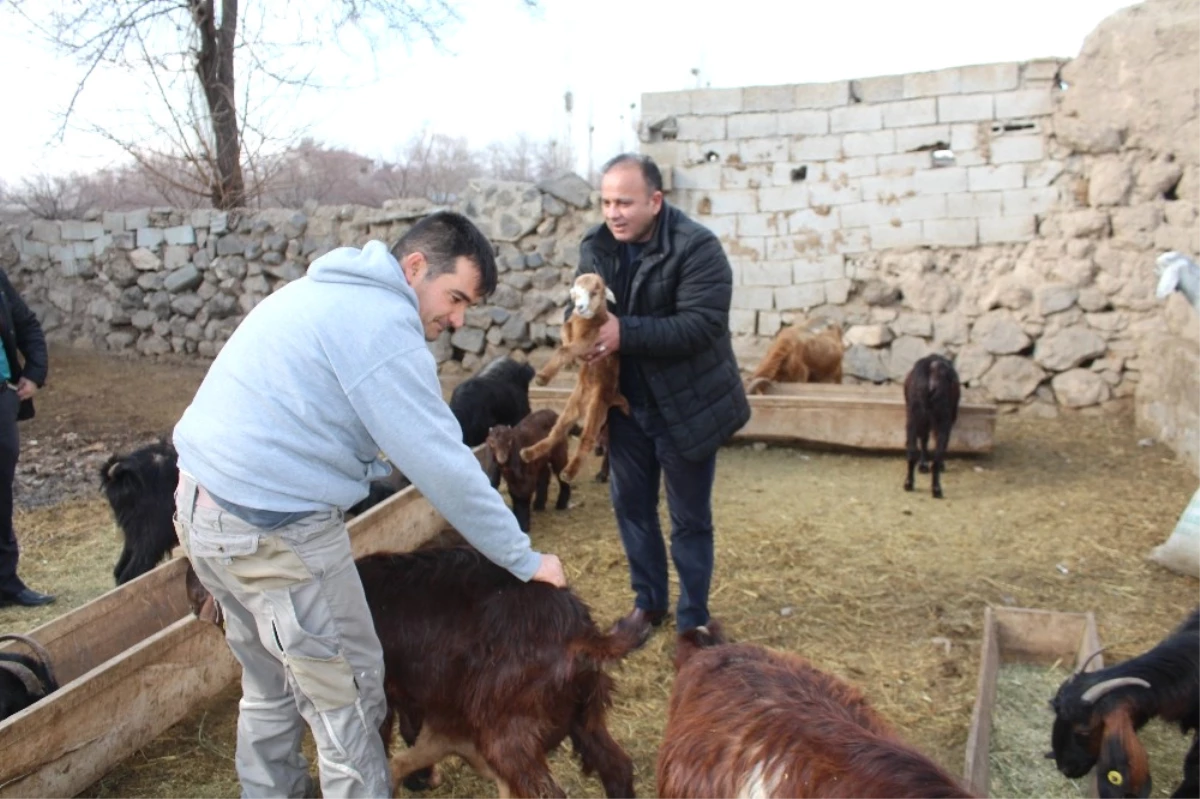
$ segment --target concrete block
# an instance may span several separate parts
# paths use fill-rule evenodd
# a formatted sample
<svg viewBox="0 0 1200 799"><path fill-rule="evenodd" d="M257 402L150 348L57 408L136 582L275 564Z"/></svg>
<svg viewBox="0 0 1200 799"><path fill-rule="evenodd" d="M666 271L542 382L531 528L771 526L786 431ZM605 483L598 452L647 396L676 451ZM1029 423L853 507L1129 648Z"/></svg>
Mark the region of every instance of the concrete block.
<svg viewBox="0 0 1200 799"><path fill-rule="evenodd" d="M73 257L78 260L85 260L91 258L94 254L94 240L90 241L77 241L72 244Z"/></svg>
<svg viewBox="0 0 1200 799"><path fill-rule="evenodd" d="M917 152L880 156L877 160L879 176L910 175L919 170L930 168L931 164L931 158L929 152Z"/></svg>
<svg viewBox="0 0 1200 799"><path fill-rule="evenodd" d="M758 190L725 190L724 191L714 192L710 195L711 203L711 211L712 215L751 213L758 211Z"/></svg>
<svg viewBox="0 0 1200 799"><path fill-rule="evenodd" d="M1022 70L1022 81L1039 80L1052 80L1057 77L1059 71L1065 62L1053 58L1031 60L1024 64Z"/></svg>
<svg viewBox="0 0 1200 799"><path fill-rule="evenodd" d="M684 141L721 140L726 138L726 118L722 116L684 116L678 118L678 127L677 140Z"/></svg>
<svg viewBox="0 0 1200 799"><path fill-rule="evenodd" d="M926 243L931 246L960 247L972 247L978 245L978 224L976 219L929 219L922 221L922 229Z"/></svg>
<svg viewBox="0 0 1200 799"><path fill-rule="evenodd" d="M900 198L893 208L896 217L903 222L945 218L947 209L945 194L928 194Z"/></svg>
<svg viewBox="0 0 1200 799"><path fill-rule="evenodd" d="M796 260L793 264L793 284L799 284L824 281L845 277L844 256L836 254Z"/></svg>
<svg viewBox="0 0 1200 799"><path fill-rule="evenodd" d="M879 107L882 113L883 126L889 128L900 128L927 125L932 125L938 122L937 111L937 104L935 98L924 98L883 104Z"/></svg>
<svg viewBox="0 0 1200 799"><path fill-rule="evenodd" d="M844 226L843 228L832 233L828 249L834 254L856 254L870 251L872 247L869 230L865 227L858 227L852 228Z"/></svg>
<svg viewBox="0 0 1200 799"><path fill-rule="evenodd" d="M1016 135L1012 136L1005 135L994 138L991 144L991 163L998 164L1033 162L1041 162L1045 156L1045 146L1043 138L1039 135L1029 136Z"/></svg>
<svg viewBox="0 0 1200 799"><path fill-rule="evenodd" d="M154 251L164 240L163 230L158 228L142 227L137 229L137 247Z"/></svg>
<svg viewBox="0 0 1200 799"><path fill-rule="evenodd" d="M48 244L56 244L62 241L62 237L60 227L58 222L43 220L34 220L30 225L29 239Z"/></svg>
<svg viewBox="0 0 1200 799"><path fill-rule="evenodd" d="M877 158L874 156L861 156L853 158L845 158L834 161L825 162L822 166L822 172L825 178L830 181L845 181L856 178L878 175Z"/></svg>
<svg viewBox="0 0 1200 799"><path fill-rule="evenodd" d="M1037 163L1028 163L1025 167L1025 187L1038 188L1051 185L1064 171L1064 163L1054 160L1048 160Z"/></svg>
<svg viewBox="0 0 1200 799"><path fill-rule="evenodd" d="M849 157L876 155L888 155L896 153L894 132L890 130L881 130L873 132L847 133L842 138L842 148L845 155Z"/></svg>
<svg viewBox="0 0 1200 799"><path fill-rule="evenodd" d="M849 278L842 278L825 282L826 299L826 303L832 305L841 305L846 303L853 285L853 281Z"/></svg>
<svg viewBox="0 0 1200 799"><path fill-rule="evenodd" d="M150 210L145 208L125 213L125 230L131 231L135 231L149 226Z"/></svg>
<svg viewBox="0 0 1200 799"><path fill-rule="evenodd" d="M768 261L757 263L745 263L741 272L741 285L746 287L759 286L777 287L790 285L792 272L790 262L784 261Z"/></svg>
<svg viewBox="0 0 1200 799"><path fill-rule="evenodd" d="M721 216L710 216L705 219L704 224L710 231L724 242L737 240L737 215L723 215Z"/></svg>
<svg viewBox="0 0 1200 799"><path fill-rule="evenodd" d="M787 136L796 135L823 135L829 132L830 124L830 112L825 110L801 110L778 113L778 134Z"/></svg>
<svg viewBox="0 0 1200 799"><path fill-rule="evenodd" d="M29 258L49 259L49 249L51 245L41 241L37 241L26 239L21 242L20 249L22 256Z"/></svg>
<svg viewBox="0 0 1200 799"><path fill-rule="evenodd" d="M961 74L960 67L936 71L903 75L903 97L907 99L956 94L961 91Z"/></svg>
<svg viewBox="0 0 1200 799"><path fill-rule="evenodd" d="M1008 119L1041 116L1052 114L1054 110L1054 97L1053 90L1043 89L1025 89L995 95L995 119Z"/></svg>
<svg viewBox="0 0 1200 799"><path fill-rule="evenodd" d="M114 240L112 235L107 233L91 242L93 248L92 253L92 257L101 257L107 250L113 246Z"/></svg>
<svg viewBox="0 0 1200 799"><path fill-rule="evenodd" d="M892 220L896 218L892 206L873 200L865 202L838 207L839 216L842 224L845 228L865 228L890 224Z"/></svg>
<svg viewBox="0 0 1200 799"><path fill-rule="evenodd" d="M794 107L798 109L839 107L849 103L849 81L836 81L836 82L817 84L804 84L795 86Z"/></svg>
<svg viewBox="0 0 1200 799"><path fill-rule="evenodd" d="M125 230L125 214L118 212L102 212L102 224L105 230L113 232L119 232Z"/></svg>
<svg viewBox="0 0 1200 799"><path fill-rule="evenodd" d="M775 307L780 310L805 310L825 303L826 297L824 285L820 283L810 283L806 284L786 286L775 289Z"/></svg>
<svg viewBox="0 0 1200 799"><path fill-rule="evenodd" d="M1003 215L1007 216L1042 215L1052 210L1059 205L1059 191L1057 187L1048 187L1015 189L1002 191L1002 201Z"/></svg>
<svg viewBox="0 0 1200 799"><path fill-rule="evenodd" d="M727 137L731 139L737 139L760 138L779 135L778 115L770 112L762 112L760 113L743 113L729 116L726 123Z"/></svg>
<svg viewBox="0 0 1200 799"><path fill-rule="evenodd" d="M83 222L82 237L84 241L94 241L104 235L105 229L102 222Z"/></svg>
<svg viewBox="0 0 1200 799"><path fill-rule="evenodd" d="M992 119L994 113L993 98L992 94L976 94L972 95L945 96L937 98L938 122L949 123Z"/></svg>
<svg viewBox="0 0 1200 799"><path fill-rule="evenodd" d="M785 262L789 264L796 259L806 257L813 253L824 251L822 235L816 232L767 239L767 259L773 262Z"/></svg>
<svg viewBox="0 0 1200 799"><path fill-rule="evenodd" d="M791 142L789 156L789 160L801 162L822 161L834 160L843 157L842 136L829 136L807 136Z"/></svg>
<svg viewBox="0 0 1200 799"><path fill-rule="evenodd" d="M851 89L854 95L863 103L880 103L903 99L904 95L904 86L903 75L892 75L858 79L851 81Z"/></svg>
<svg viewBox="0 0 1200 799"><path fill-rule="evenodd" d="M641 99L641 115L643 120L653 121L668 116L679 116L691 114L691 95L690 91L643 93Z"/></svg>
<svg viewBox="0 0 1200 799"><path fill-rule="evenodd" d="M968 185L967 168L956 166L930 169L917 172L914 176L915 191L919 194L941 194L967 191Z"/></svg>
<svg viewBox="0 0 1200 799"><path fill-rule="evenodd" d="M769 311L773 309L774 289L767 286L736 286L732 293L731 308L760 311Z"/></svg>
<svg viewBox="0 0 1200 799"><path fill-rule="evenodd" d="M729 258L735 259L740 263L747 265L760 263L766 260L767 247L766 243L767 237L744 236L733 239L724 247ZM736 216L716 217L736 222Z"/></svg>
<svg viewBox="0 0 1200 799"><path fill-rule="evenodd" d="M1024 187L1024 167L1020 164L1007 164L998 166L992 165L968 167L968 188L970 192L1005 190Z"/></svg>
<svg viewBox="0 0 1200 799"><path fill-rule="evenodd" d="M721 188L726 189L754 189L772 185L772 164L765 163L734 166L725 166L721 168Z"/></svg>
<svg viewBox="0 0 1200 799"><path fill-rule="evenodd" d="M979 218L979 244L1004 243L1026 241L1033 239L1036 233L1036 220L1034 216L1007 216Z"/></svg>
<svg viewBox="0 0 1200 799"><path fill-rule="evenodd" d="M194 229L189 225L184 225L164 229L164 239L168 245L192 245L196 242Z"/></svg>
<svg viewBox="0 0 1200 799"><path fill-rule="evenodd" d="M753 335L755 331L757 312L753 310L747 310L732 308L729 313L729 326L731 334L736 335Z"/></svg>
<svg viewBox="0 0 1200 799"><path fill-rule="evenodd" d="M921 221L914 221L895 225L890 224L870 227L870 235L873 249L878 250L922 246L925 242Z"/></svg>
<svg viewBox="0 0 1200 799"><path fill-rule="evenodd" d="M698 89L689 91L691 115L715 115L736 114L744 111L743 98L743 91L740 87L730 89Z"/></svg>
<svg viewBox="0 0 1200 799"><path fill-rule="evenodd" d="M789 161L789 139L779 137L775 138L766 138L744 139L737 143L739 157L743 164L772 164Z"/></svg>
<svg viewBox="0 0 1200 799"><path fill-rule="evenodd" d="M716 190L721 188L722 182L722 165L718 163L702 163L693 165L679 166L674 170L674 182L676 190Z"/></svg>
<svg viewBox="0 0 1200 799"><path fill-rule="evenodd" d="M960 68L961 79L960 90L964 94L1008 91L1018 89L1020 77L1020 63L1000 63L994 64L966 66Z"/></svg>
<svg viewBox="0 0 1200 799"><path fill-rule="evenodd" d="M950 126L950 147L957 155L959 151L976 150L980 146L982 127L980 123L959 123Z"/></svg>
<svg viewBox="0 0 1200 799"><path fill-rule="evenodd" d="M791 213L786 220L787 232L793 235L802 235L816 232L820 233L834 231L841 229L840 208L845 206L826 206L818 209L804 208Z"/></svg>
<svg viewBox="0 0 1200 799"><path fill-rule="evenodd" d="M794 107L795 85L777 85L772 86L744 87L743 92L743 110L747 112L766 111L789 111Z"/></svg>
<svg viewBox="0 0 1200 799"><path fill-rule="evenodd" d="M864 200L868 202L874 202L885 205L893 204L901 198L915 193L915 175L889 175L867 178L863 178L860 183ZM865 224L872 224L883 223L879 220L873 220Z"/></svg>
<svg viewBox="0 0 1200 799"><path fill-rule="evenodd" d="M769 311L762 311L758 313L757 328L757 335L761 337L773 337L782 326L782 318L780 313Z"/></svg>
<svg viewBox="0 0 1200 799"><path fill-rule="evenodd" d="M59 222L62 240L67 241L79 241L84 240L83 222L78 220L63 220Z"/></svg>
<svg viewBox="0 0 1200 799"><path fill-rule="evenodd" d="M951 219L962 218L977 218L1000 216L1002 212L1002 204L1003 193L1000 191L986 192L956 193L947 195L947 217Z"/></svg>
<svg viewBox="0 0 1200 799"><path fill-rule="evenodd" d="M844 185L826 182L819 182L808 185L810 205L817 206L829 205L834 206L862 202L862 189L855 183Z"/></svg>
<svg viewBox="0 0 1200 799"><path fill-rule="evenodd" d="M200 228L205 229L210 228L213 214L212 209L194 209L190 215L190 224L195 228Z"/></svg>
<svg viewBox="0 0 1200 799"><path fill-rule="evenodd" d="M882 112L880 106L859 104L835 108L829 112L830 132L835 133L871 131L880 130L883 126Z"/></svg>
<svg viewBox="0 0 1200 799"><path fill-rule="evenodd" d="M788 220L781 212L758 212L760 213L737 214L737 236L742 237L755 237L778 236L788 232Z"/></svg>
<svg viewBox="0 0 1200 799"><path fill-rule="evenodd" d="M679 164L684 160L683 155L690 143L675 141L657 141L653 142L639 142L638 153L648 156L661 166Z"/></svg>
<svg viewBox="0 0 1200 799"><path fill-rule="evenodd" d="M956 165L964 167L983 166L989 163L987 158L983 152L979 150L958 150L954 151L954 160Z"/></svg>
<svg viewBox="0 0 1200 799"><path fill-rule="evenodd" d="M787 186L774 186L758 190L758 210L764 212L791 211L797 209L810 207L809 188L806 183L797 183Z"/></svg>

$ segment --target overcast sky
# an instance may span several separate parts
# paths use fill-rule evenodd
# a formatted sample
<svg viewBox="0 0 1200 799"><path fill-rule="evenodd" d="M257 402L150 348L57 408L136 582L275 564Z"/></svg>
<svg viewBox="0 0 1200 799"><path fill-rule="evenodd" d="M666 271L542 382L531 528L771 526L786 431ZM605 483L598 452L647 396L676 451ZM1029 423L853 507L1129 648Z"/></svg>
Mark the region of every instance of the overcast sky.
<svg viewBox="0 0 1200 799"><path fill-rule="evenodd" d="M705 0L541 0L540 8L530 13L519 0L460 0L463 21L446 33L443 52L423 43L390 46L372 53L351 37L321 53L322 78L340 87L296 98L281 94L266 108L280 133L302 127L316 140L387 160L422 127L468 139L474 148L525 133L536 139L571 136L581 172L587 165L589 122L594 128L592 149L595 163L636 145L634 126L642 93L708 86L723 87L804 83L924 71L963 65L1077 55L1086 36L1127 0L1008 0L1004 3L921 0L740 0L716 3ZM5 78L0 83L0 103L5 119L0 136L0 179L13 186L29 175L99 168L120 159L120 152L97 136L72 129L60 143L53 135L82 70L28 33L0 25ZM120 131L139 131L149 93L139 79L116 73L97 75L75 112L78 126L97 124ZM573 113L568 117L563 99L567 90L573 93ZM244 14L262 0L242 0Z"/></svg>

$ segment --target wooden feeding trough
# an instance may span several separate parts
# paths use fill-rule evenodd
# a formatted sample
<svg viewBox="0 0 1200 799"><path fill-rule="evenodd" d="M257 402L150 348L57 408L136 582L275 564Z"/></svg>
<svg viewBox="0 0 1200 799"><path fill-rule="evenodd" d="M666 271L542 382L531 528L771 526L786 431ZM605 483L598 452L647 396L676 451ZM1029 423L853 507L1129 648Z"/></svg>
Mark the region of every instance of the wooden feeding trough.
<svg viewBox="0 0 1200 799"><path fill-rule="evenodd" d="M186 560L177 557L28 633L49 651L61 688L32 706L0 723L0 797L69 797L77 794L240 676L240 666L230 653L220 629L191 615L185 591ZM355 557L382 550L411 551L444 529L446 521L414 487L408 488L348 523Z"/></svg>
<svg viewBox="0 0 1200 799"><path fill-rule="evenodd" d="M748 396L752 413L750 421L734 435L734 439L880 451L905 451L906 408L901 385L858 385L791 383L776 383L765 394ZM950 439L949 452L975 454L992 452L997 410L994 404L963 401ZM558 411L562 410L574 384L575 375L571 374L544 387L530 386L530 402L533 409L549 408Z"/></svg>
<svg viewBox="0 0 1200 799"><path fill-rule="evenodd" d="M1088 660L1100 647L1094 616L1090 613L1073 613L1017 608L985 607L981 663L977 692L966 749L965 777L971 791L980 796L989 796L989 773L993 715L996 703L998 675L1002 666L1010 664L1034 664L1045 666L1059 663L1074 671L1085 664L1088 671L1103 668L1103 658L1099 655ZM1029 754L1028 768L1054 768L1053 762L1042 758L1043 752L1049 749L1051 717L1046 713L1044 741L1040 750ZM1096 796L1094 780L1090 777L1089 796ZM1039 707L1030 708L1031 713L1044 710L1046 696Z"/></svg>

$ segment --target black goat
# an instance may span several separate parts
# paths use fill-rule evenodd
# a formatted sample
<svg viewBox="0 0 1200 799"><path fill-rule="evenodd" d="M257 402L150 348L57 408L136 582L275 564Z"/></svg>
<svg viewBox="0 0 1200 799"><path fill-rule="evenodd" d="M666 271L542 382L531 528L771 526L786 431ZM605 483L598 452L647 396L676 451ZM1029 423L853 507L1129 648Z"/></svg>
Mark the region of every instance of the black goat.
<svg viewBox="0 0 1200 799"><path fill-rule="evenodd" d="M0 642L11 640L21 642L34 652L34 656L8 651L0 652L0 721L23 710L57 689L59 685L54 674L49 654L37 641L26 636L14 634L0 635Z"/></svg>
<svg viewBox="0 0 1200 799"><path fill-rule="evenodd" d="M1173 796L1197 796L1200 792L1200 754L1197 729L1200 724L1200 609L1196 610L1168 637L1143 655L1095 672L1078 672L1062 684L1050 704L1055 714L1052 732L1053 757L1060 772L1071 778L1082 777L1095 765L1100 797L1147 797L1152 789L1147 755L1135 732L1154 716L1180 725L1182 733L1193 732L1192 745L1185 759L1183 781Z"/></svg>
<svg viewBox="0 0 1200 799"><path fill-rule="evenodd" d="M166 557L178 543L172 520L175 510L174 493L178 480L177 452L165 439L127 454L113 454L101 469L101 485L124 540L124 547L113 572L117 584L121 585L150 570Z"/></svg>
<svg viewBox="0 0 1200 799"><path fill-rule="evenodd" d="M904 385L907 418L906 433L907 461L907 475L904 485L905 490L912 491L914 487L914 470L920 460L920 472L932 471L932 497L943 498L940 475L944 468L944 459L953 426L956 421L961 393L960 381L952 363L941 355L929 355L917 361L907 376ZM937 440L931 469L929 465L928 444L931 431Z"/></svg>
<svg viewBox="0 0 1200 799"><path fill-rule="evenodd" d="M532 366L506 357L494 360L477 373L457 386L452 393L449 404L462 429L464 443L473 448L485 442L490 428L496 425L515 426L530 413L528 390L535 373Z"/></svg>

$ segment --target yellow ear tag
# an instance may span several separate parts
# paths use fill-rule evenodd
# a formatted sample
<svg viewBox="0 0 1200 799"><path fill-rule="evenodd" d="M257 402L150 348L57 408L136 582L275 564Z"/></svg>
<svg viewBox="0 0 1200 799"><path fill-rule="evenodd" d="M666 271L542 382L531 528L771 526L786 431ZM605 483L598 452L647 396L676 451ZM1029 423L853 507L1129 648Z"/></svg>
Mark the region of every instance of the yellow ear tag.
<svg viewBox="0 0 1200 799"><path fill-rule="evenodd" d="M1121 786L1123 783L1123 778L1119 771L1111 770L1106 774L1109 783L1115 786Z"/></svg>

